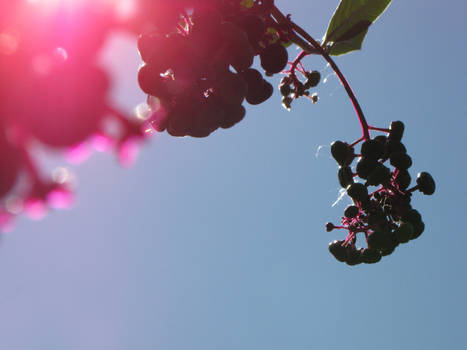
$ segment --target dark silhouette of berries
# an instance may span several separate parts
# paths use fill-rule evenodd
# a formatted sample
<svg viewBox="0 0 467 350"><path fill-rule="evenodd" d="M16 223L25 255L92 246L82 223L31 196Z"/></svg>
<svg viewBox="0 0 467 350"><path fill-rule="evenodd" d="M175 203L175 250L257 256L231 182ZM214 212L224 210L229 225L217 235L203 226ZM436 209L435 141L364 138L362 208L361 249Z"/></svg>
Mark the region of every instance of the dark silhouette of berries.
<svg viewBox="0 0 467 350"><path fill-rule="evenodd" d="M330 243L328 248L330 252L337 260L341 262L345 262L347 258L347 253L346 248L341 245L345 242L343 241L338 241L336 240Z"/></svg>
<svg viewBox="0 0 467 350"><path fill-rule="evenodd" d="M255 105L260 104L264 102L272 96L273 92L273 87L270 83L263 79L262 85L261 85L260 89L256 90L248 90L248 93L246 99L249 104Z"/></svg>
<svg viewBox="0 0 467 350"><path fill-rule="evenodd" d="M273 74L281 72L286 66L288 61L288 54L287 49L279 42L271 44L266 47L261 51L260 56L261 65L264 70L269 74Z"/></svg>
<svg viewBox="0 0 467 350"><path fill-rule="evenodd" d="M396 183L397 184L398 184L400 189L404 190L408 188L410 184L411 180L411 177L408 171L406 170L399 170L397 174L394 179Z"/></svg>
<svg viewBox="0 0 467 350"><path fill-rule="evenodd" d="M346 255L347 255L346 259L346 263L350 266L353 266L362 263L361 256L361 251L356 249L354 246L349 246L347 247L346 248Z"/></svg>
<svg viewBox="0 0 467 350"><path fill-rule="evenodd" d="M389 136L389 139L398 140L400 141L402 138L404 131L404 123L400 121L395 121L391 122L389 130L390 130Z"/></svg>
<svg viewBox="0 0 467 350"><path fill-rule="evenodd" d="M144 65L139 68L138 73L138 82L141 89L146 93L153 96L160 97L167 97L166 79L160 76L160 72L154 70L152 66L148 65Z"/></svg>
<svg viewBox="0 0 467 350"><path fill-rule="evenodd" d="M241 105L233 105L235 106L230 106L224 109L224 113L223 117L220 122L220 127L224 128L225 129L229 128L241 121L244 117L246 113L246 112L245 108Z"/></svg>
<svg viewBox="0 0 467 350"><path fill-rule="evenodd" d="M292 89L290 85L288 84L284 84L282 82L279 86L279 89L282 96L285 97L289 95L292 91Z"/></svg>
<svg viewBox="0 0 467 350"><path fill-rule="evenodd" d="M387 139L388 138L384 135L379 135L375 137L374 140L381 143L382 145L386 145Z"/></svg>
<svg viewBox="0 0 467 350"><path fill-rule="evenodd" d="M382 238L380 251L382 256L386 256L391 254L399 244L398 240L394 234L388 231L384 231L384 234L380 237Z"/></svg>
<svg viewBox="0 0 467 350"><path fill-rule="evenodd" d="M304 88L307 89L317 86L319 84L321 77L321 75L319 71L313 70L314 71L309 71L305 74L307 79L304 85Z"/></svg>
<svg viewBox="0 0 467 350"><path fill-rule="evenodd" d="M368 244L369 248L378 250L382 247L384 240L384 234L386 234L382 231L374 231L368 235Z"/></svg>
<svg viewBox="0 0 467 350"><path fill-rule="evenodd" d="M283 97L281 101L282 103L282 105L285 109L290 110L291 108L291 103L293 102L293 98L289 96L285 96L287 97Z"/></svg>
<svg viewBox="0 0 467 350"><path fill-rule="evenodd" d="M264 20L260 16L250 15L245 15L236 21L241 28L244 29L247 34L249 41L252 46L256 46L263 36L266 30L266 26Z"/></svg>
<svg viewBox="0 0 467 350"><path fill-rule="evenodd" d="M425 172L420 172L417 176L416 182L418 186L418 188L423 194L428 195L432 195L435 191L436 188L434 179L432 177L429 173Z"/></svg>
<svg viewBox="0 0 467 350"><path fill-rule="evenodd" d="M347 206L344 212L344 215L349 218L354 218L359 214L359 210L357 206L352 205L348 205L350 206Z"/></svg>
<svg viewBox="0 0 467 350"><path fill-rule="evenodd" d="M256 90L261 89L262 83L263 85L263 79L264 81L262 74L257 70L252 68L248 68L240 73L240 74L247 83L248 87L248 92L251 94L255 92Z"/></svg>
<svg viewBox="0 0 467 350"><path fill-rule="evenodd" d="M364 142L361 147L361 154L362 156L367 158L376 160L382 158L385 148L384 144L374 139L369 139Z"/></svg>
<svg viewBox="0 0 467 350"><path fill-rule="evenodd" d="M326 226L326 231L329 232L331 232L335 227L335 225L333 223L329 222L327 224L326 222L325 228Z"/></svg>
<svg viewBox="0 0 467 350"><path fill-rule="evenodd" d="M411 167L412 163L412 160L410 156L405 153L399 152L395 152L390 154L390 164L396 168L402 170L406 170Z"/></svg>
<svg viewBox="0 0 467 350"><path fill-rule="evenodd" d="M349 185L347 188L347 194L353 199L359 201L365 201L368 197L368 190L366 186L360 183L356 183Z"/></svg>
<svg viewBox="0 0 467 350"><path fill-rule="evenodd" d="M417 239L423 232L425 228L425 226L424 222L420 220L414 224L412 222L413 229L413 233L411 239Z"/></svg>
<svg viewBox="0 0 467 350"><path fill-rule="evenodd" d="M361 259L363 263L371 264L379 262L381 259L381 254L379 250L370 248L366 248L361 251Z"/></svg>
<svg viewBox="0 0 467 350"><path fill-rule="evenodd" d="M338 179L341 186L341 187L345 188L349 185L353 183L354 183L352 170L351 169L349 166L345 166L343 167L339 167L338 174Z"/></svg>
<svg viewBox="0 0 467 350"><path fill-rule="evenodd" d="M363 157L357 162L356 170L359 177L363 179L367 179L370 173L377 167L378 163L375 159Z"/></svg>
<svg viewBox="0 0 467 350"><path fill-rule="evenodd" d="M341 141L334 141L331 145L331 153L333 157L339 165L344 166L345 166L349 165L352 161L354 157L354 149L348 145L348 144Z"/></svg>
<svg viewBox="0 0 467 350"><path fill-rule="evenodd" d="M375 186L388 183L390 181L391 177L391 172L389 168L388 168L384 165L380 163L377 163L377 165L367 178L367 180L366 184L371 186Z"/></svg>
<svg viewBox="0 0 467 350"><path fill-rule="evenodd" d="M248 85L243 78L242 79L239 75L227 70L222 74L220 74L214 88L214 94L218 97L222 104L229 105L238 105L242 103L244 98L247 94L248 89Z"/></svg>
<svg viewBox="0 0 467 350"><path fill-rule="evenodd" d="M413 225L422 220L422 217L420 213L415 209L412 209L410 210L402 216L402 221L406 222L410 222Z"/></svg>
<svg viewBox="0 0 467 350"><path fill-rule="evenodd" d="M235 24L230 22L223 22L219 28L220 32L222 33L225 45L221 46L220 59L229 62L234 68L238 72L248 69L253 64L254 54L254 50L250 44L247 35L244 30L243 30Z"/></svg>
<svg viewBox="0 0 467 350"><path fill-rule="evenodd" d="M401 222L397 228L395 229L394 233L397 239L400 243L407 243L412 237L414 233L414 230L412 224L408 222Z"/></svg>
<svg viewBox="0 0 467 350"><path fill-rule="evenodd" d="M393 153L399 152L402 153L407 153L406 147L398 140L391 139L387 139L386 147L389 155Z"/></svg>

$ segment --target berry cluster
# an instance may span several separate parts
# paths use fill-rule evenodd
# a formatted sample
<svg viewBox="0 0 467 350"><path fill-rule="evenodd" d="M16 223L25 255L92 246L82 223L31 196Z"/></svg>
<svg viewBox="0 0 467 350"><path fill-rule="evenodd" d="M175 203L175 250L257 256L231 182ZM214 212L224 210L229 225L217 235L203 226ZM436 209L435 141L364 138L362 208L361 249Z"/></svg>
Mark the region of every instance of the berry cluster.
<svg viewBox="0 0 467 350"><path fill-rule="evenodd" d="M435 191L435 182L429 173L425 172L418 173L415 186L410 189L411 177L408 170L412 164L412 159L407 153L406 148L401 141L404 130L404 124L399 121L393 121L388 129L369 128L375 130L384 131L388 135L379 135L374 138L362 139L350 145L341 141L334 141L331 146L331 152L333 157L339 165L338 178L340 184L354 203L346 208L339 226L330 223L326 223L326 230L343 229L348 231L347 237L343 240L331 242L328 249L338 261L345 262L349 265L355 265L361 263L376 263L384 256L391 254L400 243L406 243L419 237L424 230L425 226L419 212L411 206L411 197L413 192L417 190L426 195L432 195ZM367 248L356 248L357 233L363 233L367 244ZM354 146L363 140L359 154L355 154ZM351 165L355 158L359 158L354 172ZM369 188L374 186L378 187L370 192ZM364 181L356 182L357 177Z"/></svg>
<svg viewBox="0 0 467 350"><path fill-rule="evenodd" d="M279 85L279 90L282 96L282 104L285 109L290 110L293 100L303 96L309 97L313 103L317 103L317 93L310 94L310 88L316 87L320 83L321 75L318 71L314 70L307 71L301 70L300 71L306 80L303 82L299 80L296 75L293 69L290 75L283 77Z"/></svg>
<svg viewBox="0 0 467 350"><path fill-rule="evenodd" d="M71 177L60 171L49 177L45 177L40 170L35 152L38 146L44 149L68 153L92 145L113 146L118 151L121 161L131 142L144 136L142 122L128 118L111 106L108 102L110 78L107 72L97 64L100 49L105 43L110 32L118 27L116 13L110 2L94 1L44 3L19 0L9 0L0 4L0 229L9 230L16 215L24 211L35 219L43 216L49 208L57 208L69 205L73 197ZM107 130L108 122L118 126L113 130Z"/></svg>
<svg viewBox="0 0 467 350"><path fill-rule="evenodd" d="M226 1L199 0L181 2L172 17L172 25L167 24L140 36L137 47L145 64L140 67L138 78L141 89L149 95L148 101L153 113L151 119L154 129L160 132L166 130L172 136L206 137L218 128L230 128L245 117L245 109L242 104L244 100L253 105L261 104L274 94L272 85L266 81L258 70L251 68L255 56L259 55L262 67L268 76L281 72L288 64L288 54L283 42L279 37L279 31L272 35L270 29L275 23L270 17L273 1L254 1L247 6L236 0Z"/></svg>

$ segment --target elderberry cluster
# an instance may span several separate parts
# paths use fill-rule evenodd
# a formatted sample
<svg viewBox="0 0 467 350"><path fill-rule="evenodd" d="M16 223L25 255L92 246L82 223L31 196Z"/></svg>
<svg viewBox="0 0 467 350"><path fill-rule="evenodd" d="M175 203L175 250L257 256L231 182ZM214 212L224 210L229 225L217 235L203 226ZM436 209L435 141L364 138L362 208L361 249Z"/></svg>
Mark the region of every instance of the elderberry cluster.
<svg viewBox="0 0 467 350"><path fill-rule="evenodd" d="M172 136L206 137L218 128L230 128L244 118L246 110L242 104L244 100L253 105L259 104L267 100L273 93L273 87L258 70L251 68L255 56L259 55L262 67L268 76L281 72L288 64L288 55L278 30L273 37L269 28L275 24L270 17L273 1L256 1L247 6L236 0L226 1L199 0L182 2L173 18L178 19L171 24L141 35L138 41L138 48L144 63L139 70L138 79L141 89L149 95L148 102L152 110L151 122L155 130L161 132L166 130Z"/></svg>
<svg viewBox="0 0 467 350"><path fill-rule="evenodd" d="M406 243L419 237L424 230L425 226L420 213L411 206L411 197L413 192L417 190L426 195L432 195L435 191L435 183L431 175L426 172L419 173L416 179L416 185L410 189L411 177L408 170L412 164L412 160L401 140L404 132L404 124L400 121L394 121L386 131L388 135L381 135L363 141L359 154L355 154L354 146L341 141L336 141L331 144L331 152L333 157L339 165L338 178L340 185L344 188L354 204L347 207L341 221L341 225L326 223L326 230L343 229L349 232L345 239L330 243L329 250L338 261L345 262L349 265L355 265L361 263L376 263L384 256L391 254L399 244ZM366 240L367 248L356 248L357 233L362 233ZM355 158L359 158L354 171L350 168ZM355 178L360 178L362 182L357 182Z"/></svg>

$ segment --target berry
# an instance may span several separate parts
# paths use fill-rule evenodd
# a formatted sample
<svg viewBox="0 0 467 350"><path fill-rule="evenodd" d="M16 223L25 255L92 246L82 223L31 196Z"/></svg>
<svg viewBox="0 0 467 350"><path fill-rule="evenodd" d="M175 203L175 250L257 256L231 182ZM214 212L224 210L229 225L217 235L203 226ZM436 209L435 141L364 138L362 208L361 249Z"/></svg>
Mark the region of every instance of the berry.
<svg viewBox="0 0 467 350"><path fill-rule="evenodd" d="M366 248L361 251L361 259L363 263L371 264L379 262L381 259L381 254L379 250L370 248Z"/></svg>
<svg viewBox="0 0 467 350"><path fill-rule="evenodd" d="M408 222L401 222L395 231L395 235L397 239L400 243L406 243L412 238L414 231L412 224Z"/></svg>
<svg viewBox="0 0 467 350"><path fill-rule="evenodd" d="M281 83L279 86L279 89L282 96L285 97L289 95L292 91L291 86L289 84L285 84Z"/></svg>
<svg viewBox="0 0 467 350"><path fill-rule="evenodd" d="M387 139L386 147L388 152L388 154L397 153L395 152L405 153L407 152L405 146L398 140L391 139Z"/></svg>
<svg viewBox="0 0 467 350"><path fill-rule="evenodd" d="M359 213L359 211L358 207L353 205L348 205L350 206L347 206L344 212L345 217L351 218L355 218Z"/></svg>
<svg viewBox="0 0 467 350"><path fill-rule="evenodd" d="M241 17L237 22L240 27L244 29L247 34L249 41L252 46L256 46L263 36L266 30L266 26L263 19L261 17L254 15L246 15Z"/></svg>
<svg viewBox="0 0 467 350"><path fill-rule="evenodd" d="M313 70L314 71L309 71L305 74L307 79L304 85L305 89L309 89L309 88L317 86L320 81L321 77L321 76L320 72Z"/></svg>
<svg viewBox="0 0 467 350"><path fill-rule="evenodd" d="M360 183L356 183L349 185L347 188L347 194L353 199L359 201L365 201L368 197L368 190L366 186Z"/></svg>
<svg viewBox="0 0 467 350"><path fill-rule="evenodd" d="M251 90L249 89L247 94L246 99L249 104L255 105L260 104L264 102L272 96L273 92L273 87L270 83L263 79L261 86L258 90Z"/></svg>
<svg viewBox="0 0 467 350"><path fill-rule="evenodd" d="M402 138L404 131L404 123L400 121L395 121L391 122L389 130L390 130L389 137L389 139L398 140L399 142Z"/></svg>
<svg viewBox="0 0 467 350"><path fill-rule="evenodd" d="M338 179L341 186L341 187L345 188L351 184L354 183L352 170L351 169L349 166L344 166L346 167L339 167L338 174Z"/></svg>
<svg viewBox="0 0 467 350"><path fill-rule="evenodd" d="M346 248L341 245L345 242L343 241L337 241L337 240L330 243L328 248L330 252L337 260L341 262L345 262L347 258L347 252Z"/></svg>
<svg viewBox="0 0 467 350"><path fill-rule="evenodd" d="M335 227L335 225L333 223L329 222L327 224L326 222L325 228L326 226L326 231L329 232L331 232Z"/></svg>
<svg viewBox="0 0 467 350"><path fill-rule="evenodd" d="M411 177L408 171L406 170L399 170L397 174L394 179L396 184L398 185L400 189L404 190L408 188L409 186L411 181Z"/></svg>
<svg viewBox="0 0 467 350"><path fill-rule="evenodd" d="M391 173L389 168L388 168L384 165L380 163L377 163L377 165L367 178L367 180L366 184L371 186L375 186L388 183L390 181L391 177Z"/></svg>
<svg viewBox="0 0 467 350"><path fill-rule="evenodd" d="M339 165L344 166L350 165L354 157L354 149L348 145L348 144L341 141L334 141L331 145L331 153L333 157Z"/></svg>
<svg viewBox="0 0 467 350"><path fill-rule="evenodd" d="M385 149L384 144L375 139L368 139L362 144L361 148L361 152L362 156L367 158L376 160L382 158Z"/></svg>
<svg viewBox="0 0 467 350"><path fill-rule="evenodd" d="M374 171L375 168L377 167L378 163L375 159L363 157L357 162L356 170L359 177L363 179L367 179L370 173Z"/></svg>
<svg viewBox="0 0 467 350"><path fill-rule="evenodd" d="M356 249L354 246L349 246L347 247L346 248L346 261L345 261L349 266L353 266L362 263L361 256L361 251Z"/></svg>
<svg viewBox="0 0 467 350"><path fill-rule="evenodd" d="M269 74L275 74L280 72L286 67L288 60L288 54L287 49L279 42L277 42L269 45L261 51L260 56L261 65L264 70Z"/></svg>
<svg viewBox="0 0 467 350"><path fill-rule="evenodd" d="M428 195L432 195L435 191L436 188L434 179L432 177L429 173L425 172L420 172L417 176L416 182L418 186L418 188L423 194Z"/></svg>
<svg viewBox="0 0 467 350"><path fill-rule="evenodd" d="M417 239L423 232L425 228L425 226L424 222L420 220L414 224L412 224L413 228L413 234L411 238L412 239Z"/></svg>
<svg viewBox="0 0 467 350"><path fill-rule="evenodd" d="M399 152L395 152L390 154L390 164L396 168L402 170L406 170L411 167L412 163L412 160L410 156L405 153Z"/></svg>

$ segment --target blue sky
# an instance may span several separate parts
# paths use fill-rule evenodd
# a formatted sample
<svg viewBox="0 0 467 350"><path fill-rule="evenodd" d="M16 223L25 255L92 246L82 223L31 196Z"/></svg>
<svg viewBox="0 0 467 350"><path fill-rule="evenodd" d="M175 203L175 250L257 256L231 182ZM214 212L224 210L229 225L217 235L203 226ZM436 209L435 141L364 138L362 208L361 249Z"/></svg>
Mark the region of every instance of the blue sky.
<svg viewBox="0 0 467 350"><path fill-rule="evenodd" d="M466 173L467 132L465 94L467 50L466 4L459 0L447 3L395 0L370 30L362 50L336 59L354 89L371 124L386 128L391 120L403 120L406 125L405 144L414 161L411 173L427 170L437 179L437 193L429 198L417 193L412 204L421 212L427 228L423 236L401 247L377 264L350 267L335 261L326 248L331 240L344 238L340 232L325 233L325 221L338 221L349 199L332 208L338 192L337 167L329 155L329 144L336 139L351 141L359 137L360 129L351 105L334 75L316 89L321 99L316 106L305 100L295 103L290 113L281 108L278 93L261 106L249 106L246 119L231 129L218 131L206 139L176 139L162 133L145 145L134 168L123 170L109 154L96 154L74 170L78 178L78 202L72 210L53 213L38 223L22 218L14 231L1 238L0 251L0 348L14 350L61 349L73 350L232 349L304 350L319 349L464 349L467 320L467 267L465 255L467 224L461 220L465 214L466 186L461 182ZM145 98L137 89L136 73L139 62L134 43L120 36L113 39L104 55L115 75L115 102L129 111ZM338 1L277 1L275 3L317 38L321 38ZM307 67L320 70L325 77L332 72L318 56L306 59Z"/></svg>

